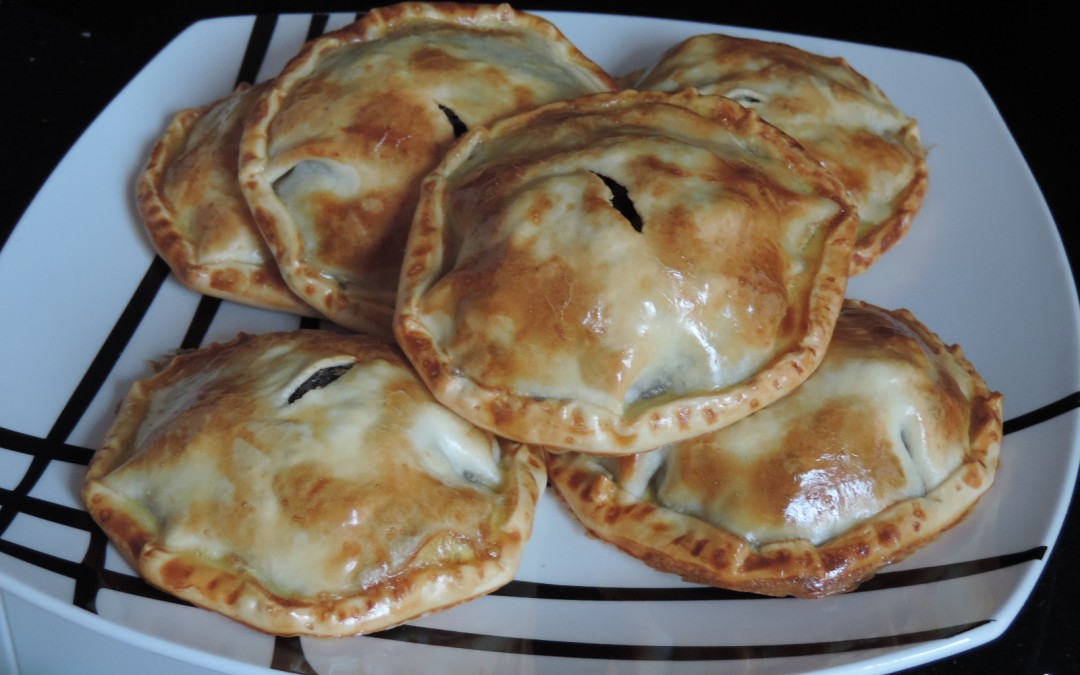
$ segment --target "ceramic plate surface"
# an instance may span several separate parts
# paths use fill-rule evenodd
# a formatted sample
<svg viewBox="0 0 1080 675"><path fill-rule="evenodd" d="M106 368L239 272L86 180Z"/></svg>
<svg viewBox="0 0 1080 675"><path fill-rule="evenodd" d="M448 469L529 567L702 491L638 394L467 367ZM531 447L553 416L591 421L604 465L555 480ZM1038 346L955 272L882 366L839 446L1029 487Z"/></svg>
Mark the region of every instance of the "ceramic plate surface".
<svg viewBox="0 0 1080 675"><path fill-rule="evenodd" d="M130 383L149 374L148 362L178 347L229 339L237 333L297 328L298 318L203 298L179 285L152 250L134 211L133 182L149 149L175 111L222 97L240 79L272 78L308 36L349 23L354 15L298 15L210 20L191 27L154 59L106 109L58 166L0 252L1 382L5 383L0 421L0 583L9 607L29 605L91 636L119 640L177 660L183 668L303 673L372 672L686 673L885 672L941 658L989 641L1005 631L1034 586L1062 522L1078 469L1078 301L1057 230L1023 158L982 86L964 65L938 58L810 38L654 19L546 13L586 53L617 75L651 65L668 47L694 34L716 31L786 41L813 52L843 56L883 88L898 107L919 120L929 153L930 190L908 237L850 286L848 295L890 308L906 307L949 343L960 343L992 388L1005 393L1006 431L997 483L969 518L935 543L848 595L814 601L762 598L688 585L587 537L550 492L542 499L535 530L516 581L492 595L381 634L338 640L284 639L267 636L154 592L132 572L91 522L77 497L85 467Z"/></svg>

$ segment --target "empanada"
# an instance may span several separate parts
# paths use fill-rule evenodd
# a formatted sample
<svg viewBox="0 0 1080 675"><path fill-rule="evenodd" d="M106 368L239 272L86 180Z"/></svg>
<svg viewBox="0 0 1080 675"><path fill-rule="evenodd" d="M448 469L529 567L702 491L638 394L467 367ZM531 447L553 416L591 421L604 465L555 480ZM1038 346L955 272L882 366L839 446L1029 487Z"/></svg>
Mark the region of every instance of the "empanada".
<svg viewBox="0 0 1080 675"><path fill-rule="evenodd" d="M546 481L540 451L498 439L457 417L433 400L397 348L369 337L304 330L239 338L176 357L156 375L134 385L89 469L83 493L89 512L148 582L191 602L274 634L344 636L386 628L489 592L511 580L531 531L534 509Z"/></svg>
<svg viewBox="0 0 1080 675"><path fill-rule="evenodd" d="M669 50L637 86L645 90L674 91L686 88L730 97L760 113L766 120L797 139L817 159L838 176L850 192L860 212L852 274L862 272L905 235L922 202L928 185L927 166L917 123L897 109L878 86L853 69L844 59L821 56L784 44L713 34L692 37Z"/></svg>
<svg viewBox="0 0 1080 675"><path fill-rule="evenodd" d="M723 430L632 457L600 458L574 453L549 456L550 481L588 530L655 567L697 582L762 594L816 597L851 590L883 566L906 556L964 518L995 478L1002 435L1002 397L990 390L957 346L948 347L907 311L890 311L848 300L835 329L831 345L820 368L795 392Z"/></svg>
<svg viewBox="0 0 1080 675"><path fill-rule="evenodd" d="M462 131L548 102L615 88L613 79L576 49L550 22L505 6L407 3L372 10L354 24L313 41L286 66L248 121L242 144L241 179L248 201L290 287L336 323L357 330L389 335L404 244L422 179Z"/></svg>
<svg viewBox="0 0 1080 675"><path fill-rule="evenodd" d="M241 85L231 95L205 106L178 112L153 148L148 163L137 182L136 197L142 220L156 249L182 283L197 292L250 305L315 317L319 314L290 290L280 275L275 260L257 230L238 182L238 155L243 122L265 85Z"/></svg>
<svg viewBox="0 0 1080 675"><path fill-rule="evenodd" d="M425 181L405 257L395 330L400 344L440 401L476 424L522 442L604 454L629 454L720 428L787 393L805 379L823 355L845 291L856 213L841 185L788 138L751 111L723 97L630 91L602 94L548 106L469 133Z"/></svg>

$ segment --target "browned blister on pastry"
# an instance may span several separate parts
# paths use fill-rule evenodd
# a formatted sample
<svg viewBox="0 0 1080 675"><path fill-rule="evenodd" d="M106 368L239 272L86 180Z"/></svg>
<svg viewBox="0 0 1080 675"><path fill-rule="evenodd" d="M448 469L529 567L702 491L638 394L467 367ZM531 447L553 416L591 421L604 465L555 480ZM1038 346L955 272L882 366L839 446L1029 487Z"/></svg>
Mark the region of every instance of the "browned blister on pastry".
<svg viewBox="0 0 1080 675"><path fill-rule="evenodd" d="M315 317L319 314L290 290L278 271L276 261L258 233L237 178L239 145L244 120L265 84L254 87L243 84L229 96L203 107L179 112L154 147L144 172L140 175L136 189L137 203L145 226L158 252L183 284L200 293L255 306Z"/></svg>
<svg viewBox="0 0 1080 675"><path fill-rule="evenodd" d="M724 426L794 389L814 368L825 349L845 291L855 224L854 210L839 182L804 154L795 142L731 100L692 93L623 92L602 94L548 106L468 134L426 180L407 248L395 327L400 344L441 401L478 425L523 442L605 454L626 454L656 447Z"/></svg>
<svg viewBox="0 0 1080 675"><path fill-rule="evenodd" d="M669 50L638 85L642 89L672 91L688 88L729 97L759 112L766 120L797 139L816 158L838 176L850 192L861 214L851 274L864 271L906 234L923 201L928 185L927 165L917 123L896 108L878 86L853 69L844 59L824 57L784 44L713 34L692 37Z"/></svg>
<svg viewBox="0 0 1080 675"><path fill-rule="evenodd" d="M163 590L267 632L289 635L344 636L383 629L492 591L512 579L531 531L534 509L546 482L540 451L498 439L452 414L432 398L396 347L368 338L314 330L240 337L174 358L157 375L135 384L89 468L83 494L90 513L141 575Z"/></svg>
<svg viewBox="0 0 1080 675"><path fill-rule="evenodd" d="M299 295L337 323L357 330L389 334L404 244L415 207L420 181L462 131L545 103L614 88L614 80L577 50L550 22L505 6L406 3L372 10L358 22L313 41L287 65L249 119L243 140L241 178L250 206L287 282Z"/></svg>
<svg viewBox="0 0 1080 675"><path fill-rule="evenodd" d="M749 417L715 433L631 457L598 458L576 453L549 456L550 481L588 530L660 570L676 573L691 581L762 594L816 597L851 590L889 563L902 559L963 519L990 486L997 470L1002 430L1002 397L988 388L958 346L947 346L907 311L890 311L848 300L838 322L829 351L819 369L795 392Z"/></svg>

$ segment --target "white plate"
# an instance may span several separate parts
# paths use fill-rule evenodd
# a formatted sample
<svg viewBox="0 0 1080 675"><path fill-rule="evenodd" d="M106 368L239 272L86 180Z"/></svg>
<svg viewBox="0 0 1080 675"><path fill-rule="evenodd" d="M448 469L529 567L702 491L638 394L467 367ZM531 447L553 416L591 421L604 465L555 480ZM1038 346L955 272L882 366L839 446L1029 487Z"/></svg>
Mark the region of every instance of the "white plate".
<svg viewBox="0 0 1080 675"><path fill-rule="evenodd" d="M8 325L0 352L0 382L7 384L0 413L0 614L11 621L0 629L0 670L13 669L12 644L26 673L52 661L50 630L64 629L88 651L108 640L112 672L144 672L150 659L162 659L159 672L191 672L201 668L263 672L495 672L766 673L821 670L885 672L941 658L994 639L1006 629L1031 591L1060 529L1080 460L1075 402L1080 385L1077 297L1058 234L1029 170L985 91L967 67L942 59L852 44L734 29L730 33L787 41L812 51L844 56L919 122L930 153L931 189L909 236L867 273L851 282L849 294L887 307L908 307L947 341L960 343L992 387L1005 392L1007 428L998 483L965 523L853 594L816 601L756 598L695 587L655 571L585 536L551 495L545 496L518 580L503 591L383 634L339 640L274 639L213 614L162 598L138 580L87 518L77 496L85 465L130 383L148 374L147 362L179 346L299 325L295 317L205 300L178 285L155 257L133 211L132 184L143 158L173 112L214 99L231 90L250 43L258 80L274 75L306 38L314 17L289 15L267 21L244 17L205 21L184 32L140 73L78 141L42 189L0 253L0 314ZM547 15L592 57L616 74L647 66L678 40L722 27L654 19L551 13ZM343 25L354 17L332 14L326 29ZM1022 349L1034 334L1044 337L1039 349Z"/></svg>

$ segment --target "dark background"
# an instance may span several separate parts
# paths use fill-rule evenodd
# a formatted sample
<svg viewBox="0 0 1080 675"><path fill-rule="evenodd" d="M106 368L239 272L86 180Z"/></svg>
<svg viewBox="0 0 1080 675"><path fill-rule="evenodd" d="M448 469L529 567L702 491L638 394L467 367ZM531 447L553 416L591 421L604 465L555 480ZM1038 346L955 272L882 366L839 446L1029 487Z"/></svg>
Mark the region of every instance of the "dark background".
<svg viewBox="0 0 1080 675"><path fill-rule="evenodd" d="M1076 271L1080 250L1075 235L1078 186L1075 91L1078 81L1077 34L1062 10L1050 11L1038 3L1012 3L1007 11L989 16L948 3L864 4L852 7L830 3L714 3L691 5L668 0L649 6L599 2L517 2L518 9L554 9L643 15L696 20L844 40L936 55L965 63L976 73L997 105L1035 175L1061 231ZM263 12L362 11L366 5L337 2L217 1L190 0L172 5L144 4L134 11L125 3L73 3L53 1L0 0L0 244L58 161L99 112L150 59L188 25L201 18ZM916 673L1080 673L1080 583L1075 568L1080 562L1080 520L1075 503L1037 588L1016 621L1000 639L959 656L910 671Z"/></svg>

